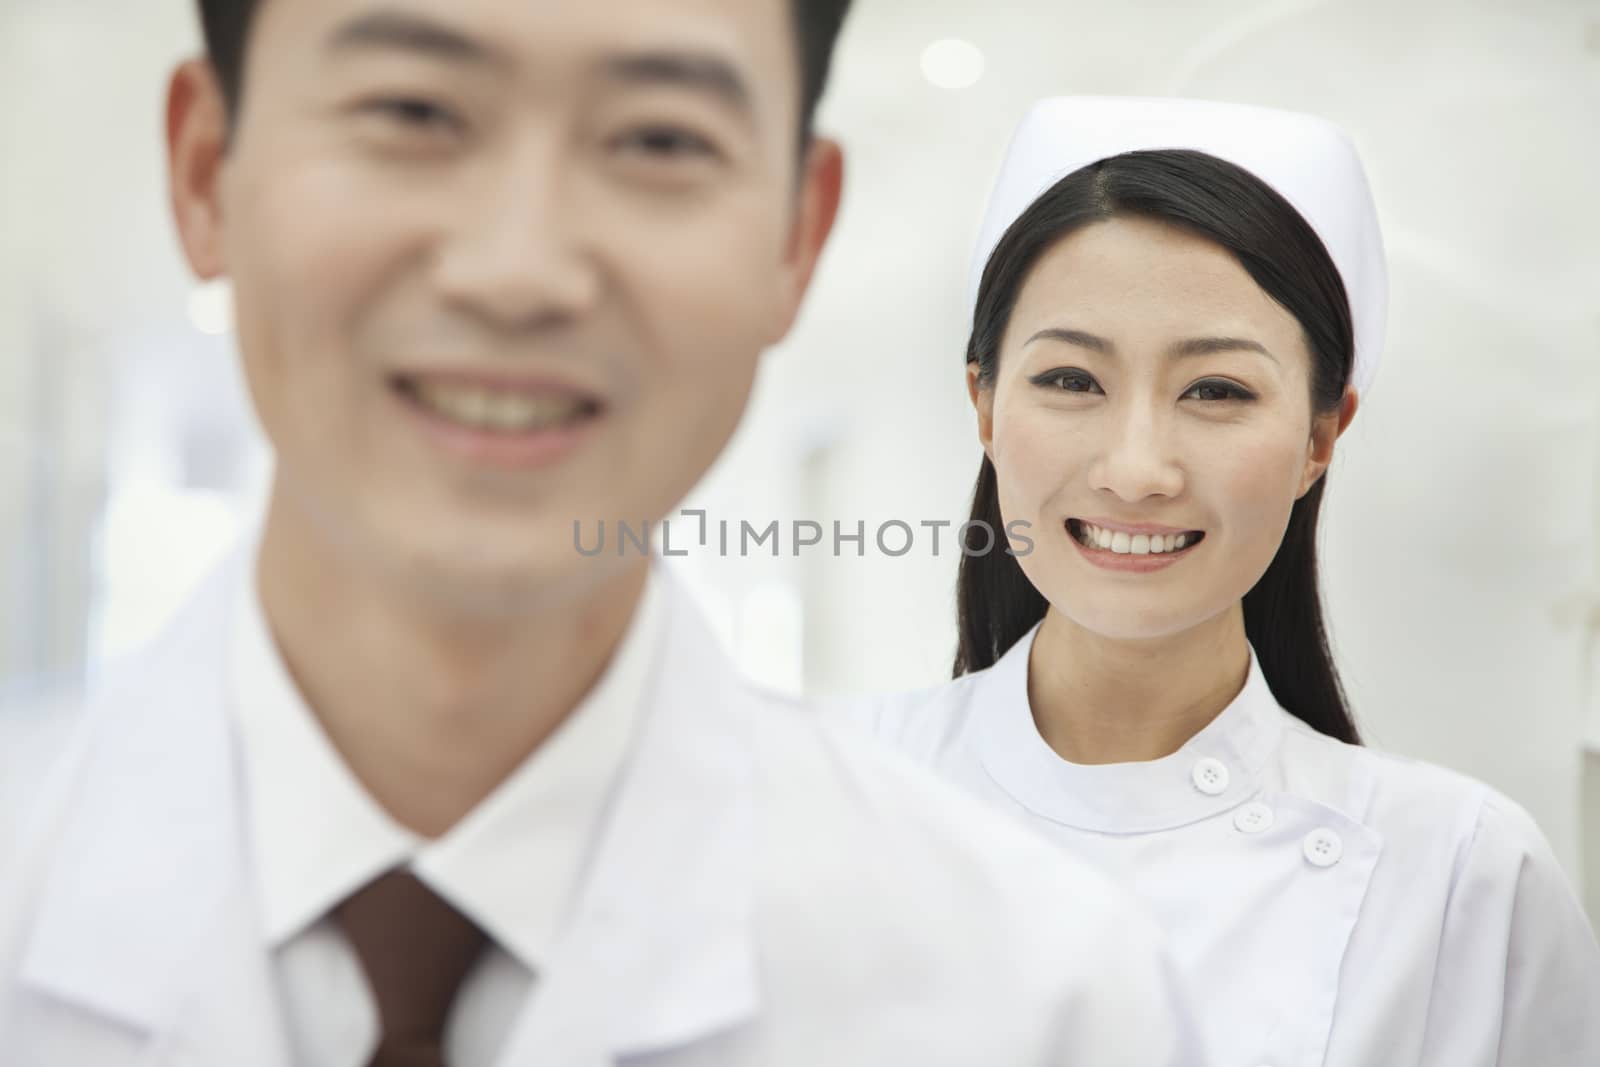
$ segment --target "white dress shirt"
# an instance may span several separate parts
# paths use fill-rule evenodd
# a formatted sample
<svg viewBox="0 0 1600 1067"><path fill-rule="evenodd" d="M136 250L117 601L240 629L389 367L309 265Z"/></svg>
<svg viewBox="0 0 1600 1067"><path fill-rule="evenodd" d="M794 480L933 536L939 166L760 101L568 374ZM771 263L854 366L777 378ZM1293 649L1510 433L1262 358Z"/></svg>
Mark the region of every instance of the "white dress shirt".
<svg viewBox="0 0 1600 1067"><path fill-rule="evenodd" d="M1543 836L1521 807L1488 787L1442 768L1339 742L1311 729L1278 705L1254 657L1243 689L1224 711L1173 755L1153 761L1082 766L1061 758L1039 734L1028 700L1028 661L1037 626L991 667L931 690L841 703L836 710L1105 871L1160 920L1190 981L1215 1064L1222 1067L1589 1067L1600 1065L1600 946Z"/></svg>
<svg viewBox="0 0 1600 1067"><path fill-rule="evenodd" d="M357 1067L371 1043L371 1007L340 941L300 940L343 892L396 857L414 856L425 877L498 936L520 982L496 980L492 961L461 1004L447 1051L457 1066L634 1067L1199 1067L1205 1061L1160 932L1109 880L892 753L742 679L683 590L662 574L658 620L627 640L620 661L571 725L610 735L610 742L554 740L577 755L542 749L526 769L526 791L548 801L571 765L592 770L626 749L610 790L578 785L574 797L605 795L605 809L553 944L537 934L579 860L551 863L501 811L523 808L524 775L432 847L384 830L337 774L308 775L291 727L256 717L239 744L233 626L249 560L242 552L215 571L158 641L60 708L77 722L63 744L0 712L0 751L21 742L23 783L5 795L29 798L20 834L0 839L0 1060L33 1067L317 1067L333 1058ZM608 696L652 659L635 730ZM536 805L530 825L548 811L570 841L592 802ZM299 747L315 748L317 735L300 716ZM259 707L294 707L281 687ZM502 1038L509 1004L527 1002ZM513 879L478 877L505 865ZM515 882L510 904L494 891ZM633 649L660 636L653 654Z"/></svg>
<svg viewBox="0 0 1600 1067"><path fill-rule="evenodd" d="M364 1067L380 1037L376 1007L355 954L329 913L342 900L386 870L403 865L485 931L491 942L463 983L446 1028L445 1052L452 1067L491 1067L530 994L581 877L603 809L628 751L659 640L659 580L652 572L638 612L601 680L564 724L463 820L438 839L427 840L399 825L370 797L340 756L297 689L275 645L257 595L239 596L227 680L244 778L250 864L296 1062L304 1067Z"/></svg>

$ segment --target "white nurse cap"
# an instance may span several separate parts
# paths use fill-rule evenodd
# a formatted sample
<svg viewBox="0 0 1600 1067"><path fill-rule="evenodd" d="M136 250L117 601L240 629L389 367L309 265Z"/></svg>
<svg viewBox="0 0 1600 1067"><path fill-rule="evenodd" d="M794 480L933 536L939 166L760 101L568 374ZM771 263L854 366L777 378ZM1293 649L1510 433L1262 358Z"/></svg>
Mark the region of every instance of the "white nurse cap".
<svg viewBox="0 0 1600 1067"><path fill-rule="evenodd" d="M1348 137L1332 123L1309 115L1245 105L1172 98L1062 97L1042 100L1031 109L1014 135L989 204L971 269L968 311L975 310L979 285L986 263L1005 232L1035 201L1063 177L1087 165L1134 150L1187 149L1203 152L1245 169L1285 198L1317 233L1339 271L1349 299L1354 328L1353 386L1364 397L1373 380L1383 345L1388 303L1387 267L1375 208L1361 162Z"/></svg>

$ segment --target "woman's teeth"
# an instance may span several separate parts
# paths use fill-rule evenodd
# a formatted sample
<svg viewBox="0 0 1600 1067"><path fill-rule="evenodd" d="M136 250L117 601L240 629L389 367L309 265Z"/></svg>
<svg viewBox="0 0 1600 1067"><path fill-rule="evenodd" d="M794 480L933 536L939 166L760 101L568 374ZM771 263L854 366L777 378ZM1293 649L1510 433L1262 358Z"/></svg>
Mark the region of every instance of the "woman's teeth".
<svg viewBox="0 0 1600 1067"><path fill-rule="evenodd" d="M1110 531L1074 519L1070 524L1072 535L1086 546L1110 551L1116 554L1141 555L1170 553L1181 550L1199 540L1200 534L1147 535L1143 534L1131 535L1122 531Z"/></svg>
<svg viewBox="0 0 1600 1067"><path fill-rule="evenodd" d="M522 433L551 428L564 424L588 412L592 407L586 400L569 395L529 393L469 386L417 383L411 393L420 404L435 414L468 428L506 433Z"/></svg>

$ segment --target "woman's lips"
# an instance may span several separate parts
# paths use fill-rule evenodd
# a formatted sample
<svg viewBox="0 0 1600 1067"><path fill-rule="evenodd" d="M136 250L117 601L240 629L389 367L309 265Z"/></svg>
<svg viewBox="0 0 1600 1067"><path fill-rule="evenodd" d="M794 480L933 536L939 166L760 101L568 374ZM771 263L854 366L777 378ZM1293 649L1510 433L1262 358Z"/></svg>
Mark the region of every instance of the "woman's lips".
<svg viewBox="0 0 1600 1067"><path fill-rule="evenodd" d="M1073 543L1090 562L1104 569L1136 573L1145 573L1164 569L1187 557L1206 538L1203 531L1164 526L1127 524L1105 525L1082 519L1067 519L1064 525Z"/></svg>

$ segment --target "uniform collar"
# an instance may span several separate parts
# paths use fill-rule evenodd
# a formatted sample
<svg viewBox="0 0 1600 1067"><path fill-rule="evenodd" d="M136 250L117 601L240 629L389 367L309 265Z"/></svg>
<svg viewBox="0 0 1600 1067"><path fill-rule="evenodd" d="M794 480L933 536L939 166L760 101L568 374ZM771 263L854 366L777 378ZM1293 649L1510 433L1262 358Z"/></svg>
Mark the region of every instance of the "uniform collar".
<svg viewBox="0 0 1600 1067"><path fill-rule="evenodd" d="M535 972L544 968L585 877L585 870L617 784L636 745L637 733L657 663L662 626L661 581L653 565L637 610L600 680L563 724L491 794L445 835L419 849L414 866L420 877L478 923L494 939Z"/></svg>
<svg viewBox="0 0 1600 1067"><path fill-rule="evenodd" d="M239 741L252 863L266 943L278 948L381 872L404 863L530 970L542 969L579 879L606 802L631 744L658 641L661 584L652 569L637 611L600 681L552 736L455 826L436 840L427 840L397 824L365 790L334 747L294 683L269 630L255 581L237 597L228 671L228 690Z"/></svg>
<svg viewBox="0 0 1600 1067"><path fill-rule="evenodd" d="M285 1065L289 1062L251 873L240 759L227 712L228 621L236 619L251 557L240 551L209 578L157 645L103 678L87 710L89 722L58 783L63 811L53 828L37 908L21 951L20 984L69 1008L48 1013L43 1030L81 1031L84 1011L157 1039L154 1058L144 1038L131 1038L124 1059L107 1052L106 1063ZM760 980L753 928L756 844L754 774L748 719L753 701L681 588L665 578L654 672L645 688L639 735L595 836L570 919L552 947L550 966L514 1037L511 1063L551 1048L573 1051L545 1058L578 1067L609 1067L618 1055L684 1043L737 1024L760 1010Z"/></svg>
<svg viewBox="0 0 1600 1067"><path fill-rule="evenodd" d="M575 912L555 948L549 986L508 1041L504 1062L558 1062L569 1067L590 1067L679 1046L737 1026L760 1012L762 986L754 931L759 834L752 712L776 713L744 683L680 583L666 575L658 670L642 718L636 750L614 798Z"/></svg>
<svg viewBox="0 0 1600 1067"><path fill-rule="evenodd" d="M1174 754L1154 761L1093 765L1076 764L1063 759L1042 738L1034 721L1027 691L1029 654L1039 629L1038 624L983 674L974 693L976 744L987 773L1018 802L1043 817L1063 825L1106 833L1138 833L1168 829L1195 822L1238 805L1261 789L1262 770L1280 742L1283 713L1269 690L1252 648L1246 684L1225 710Z"/></svg>

